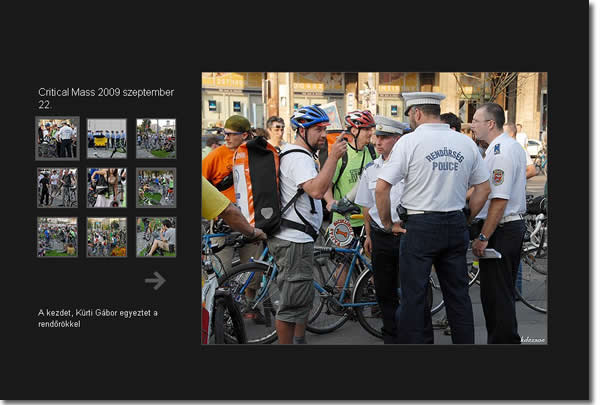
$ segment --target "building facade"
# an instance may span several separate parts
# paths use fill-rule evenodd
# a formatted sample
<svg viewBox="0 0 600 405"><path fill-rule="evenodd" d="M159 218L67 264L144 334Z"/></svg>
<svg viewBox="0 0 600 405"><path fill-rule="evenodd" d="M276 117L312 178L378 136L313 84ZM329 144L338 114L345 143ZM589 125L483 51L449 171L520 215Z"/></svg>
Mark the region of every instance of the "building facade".
<svg viewBox="0 0 600 405"><path fill-rule="evenodd" d="M358 109L368 109L374 113L406 122L402 92L426 91L439 92L447 95L441 105L441 112L453 112L466 123L470 123L478 104L491 99L505 108L507 121L521 123L529 138L540 139L542 131L547 131L547 104L548 100L547 73L454 72L236 72L230 73L202 73L202 124L203 134L208 128L221 127L229 116L239 114L248 118L255 128L264 127L269 116L281 116L288 124L292 113L301 106L310 104L335 105L339 116L343 117L347 112ZM287 124L283 138L290 141L293 135Z"/></svg>

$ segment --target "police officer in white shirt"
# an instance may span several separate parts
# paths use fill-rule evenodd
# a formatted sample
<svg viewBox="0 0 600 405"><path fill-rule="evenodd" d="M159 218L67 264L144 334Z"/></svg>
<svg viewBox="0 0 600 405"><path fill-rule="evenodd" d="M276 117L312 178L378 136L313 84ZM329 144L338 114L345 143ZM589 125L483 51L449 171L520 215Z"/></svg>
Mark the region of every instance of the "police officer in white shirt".
<svg viewBox="0 0 600 405"><path fill-rule="evenodd" d="M515 280L520 260L520 253L525 232L525 224L522 216L526 211L525 195L526 191L526 153L517 141L502 132L504 121L504 111L497 103L486 103L476 110L472 123L472 130L477 138L486 141L489 145L486 151L485 164L490 174L491 192L488 201L476 218L485 220L478 237L473 241L472 250L475 255L482 256L485 248L493 248L502 254L502 259L480 260L480 275L481 299L485 318L489 344L520 344L521 340L517 330L517 322L515 308Z"/></svg>
<svg viewBox="0 0 600 405"><path fill-rule="evenodd" d="M374 273L374 282L377 300L382 316L383 325L381 329L383 336L384 344L391 344L396 343L396 325L395 316L399 301L398 290L398 257L401 234L395 235L389 235L384 231L375 202L375 189L377 181L377 177L395 144L405 132L411 131L405 124L376 114L375 119L376 151L380 156L366 166L358 184L354 202L363 206L364 221L366 234L364 245L365 251L371 256ZM405 183L399 182L392 187L390 192L391 208L391 217L393 222L399 223L400 219L394 207L399 204L403 189Z"/></svg>
<svg viewBox="0 0 600 405"><path fill-rule="evenodd" d="M63 122L58 135L61 141L61 149L62 147L61 157L72 157L72 151L71 149L72 145L72 141L73 129L69 126L68 122Z"/></svg>
<svg viewBox="0 0 600 405"><path fill-rule="evenodd" d="M467 137L462 136L440 120L440 101L446 96L438 93L402 93L406 103L405 115L409 117L410 126L414 131L402 137L394 146L390 156L380 172L376 186L376 204L385 231L393 233L405 232L400 242L399 274L402 302L397 312L398 343L427 343L427 317L425 313L428 286L431 269L434 264L439 279L446 307L453 343L474 344L473 312L469 294L466 257L469 240L467 221L463 212L468 188L473 185L475 189L469 201L471 216L476 215L482 208L490 191L489 176L475 143ZM405 183L400 205L406 209L404 228L392 224L390 197L391 187L404 179Z"/></svg>

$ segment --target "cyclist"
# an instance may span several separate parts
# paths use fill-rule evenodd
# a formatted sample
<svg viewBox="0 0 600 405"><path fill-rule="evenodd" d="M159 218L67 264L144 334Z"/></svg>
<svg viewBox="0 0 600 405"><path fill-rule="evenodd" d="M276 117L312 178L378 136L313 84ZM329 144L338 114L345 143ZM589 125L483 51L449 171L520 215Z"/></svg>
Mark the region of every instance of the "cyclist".
<svg viewBox="0 0 600 405"><path fill-rule="evenodd" d="M314 295L313 281L313 246L323 219L322 206L320 200L330 188L337 161L346 150L346 142L341 136L333 146L320 172L315 157L318 150L326 141L326 127L330 125L327 113L317 105L310 105L299 109L290 118L292 129L296 131L295 142L284 145L281 150L282 154L291 149L298 149L305 153L291 153L279 162L280 176L281 203L284 207L295 197L298 190L302 189L304 193L297 198L294 206L283 213L281 229L268 240L268 248L274 257L278 267L277 283L280 293L280 302L276 317L276 329L280 344L306 343L305 334L306 322L311 309Z"/></svg>

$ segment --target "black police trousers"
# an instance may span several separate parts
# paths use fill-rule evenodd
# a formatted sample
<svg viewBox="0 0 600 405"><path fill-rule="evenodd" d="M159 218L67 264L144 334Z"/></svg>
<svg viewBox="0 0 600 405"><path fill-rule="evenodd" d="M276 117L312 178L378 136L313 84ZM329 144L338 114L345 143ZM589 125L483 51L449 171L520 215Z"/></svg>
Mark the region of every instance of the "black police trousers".
<svg viewBox="0 0 600 405"><path fill-rule="evenodd" d="M502 259L480 259L480 287L481 299L488 335L487 344L521 344L521 339L517 330L517 324L515 304L515 282L519 265L522 245L525 232L525 224L523 220L517 220L498 225L490 239L487 248L493 248L502 254Z"/></svg>
<svg viewBox="0 0 600 405"><path fill-rule="evenodd" d="M398 343L397 338L397 329L396 314L401 301L399 289L399 248L402 234L397 236L386 233L377 228L372 225L370 235L372 243L372 261L377 302L382 312L383 322L382 332L383 336L384 344L391 344ZM431 287L428 287L425 305L425 339L424 343L433 343L433 332L431 316Z"/></svg>
<svg viewBox="0 0 600 405"><path fill-rule="evenodd" d="M460 210L446 213L431 213L410 215L405 225L406 232L403 236L400 243L399 268L401 295L401 303L397 312L398 343L407 344L418 344L431 343L432 339L430 311L427 311L427 292L432 265L435 266L445 303L448 321L452 331L452 342L458 344L474 344L474 334L473 312L469 292L466 259L466 253L469 241L469 236L464 215Z"/></svg>

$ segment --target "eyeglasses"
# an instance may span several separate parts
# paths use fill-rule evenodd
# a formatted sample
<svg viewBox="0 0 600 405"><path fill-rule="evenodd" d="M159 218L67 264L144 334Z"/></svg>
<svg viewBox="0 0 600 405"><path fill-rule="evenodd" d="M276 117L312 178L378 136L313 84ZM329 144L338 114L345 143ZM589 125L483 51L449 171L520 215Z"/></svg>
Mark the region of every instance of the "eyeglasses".
<svg viewBox="0 0 600 405"><path fill-rule="evenodd" d="M241 135L245 132L225 132L224 130L223 134L225 138L226 137L232 135Z"/></svg>
<svg viewBox="0 0 600 405"><path fill-rule="evenodd" d="M273 126L269 129L276 130L274 129L280 130L284 130L285 127L284 126L276 125L278 126Z"/></svg>
<svg viewBox="0 0 600 405"><path fill-rule="evenodd" d="M487 120L477 120L473 119L472 122L473 123L478 123L482 122L493 121L489 119Z"/></svg>

